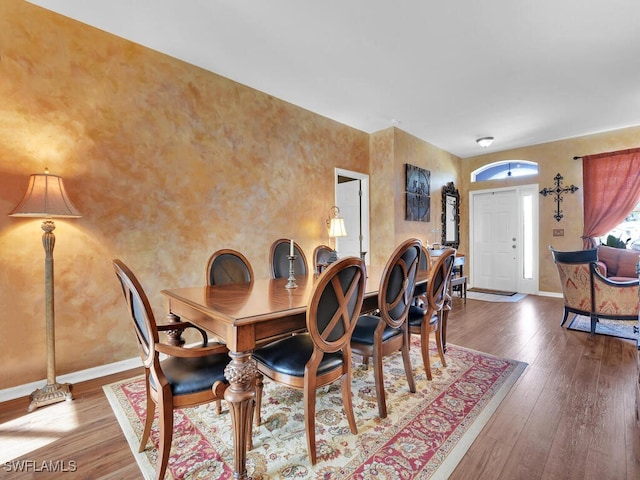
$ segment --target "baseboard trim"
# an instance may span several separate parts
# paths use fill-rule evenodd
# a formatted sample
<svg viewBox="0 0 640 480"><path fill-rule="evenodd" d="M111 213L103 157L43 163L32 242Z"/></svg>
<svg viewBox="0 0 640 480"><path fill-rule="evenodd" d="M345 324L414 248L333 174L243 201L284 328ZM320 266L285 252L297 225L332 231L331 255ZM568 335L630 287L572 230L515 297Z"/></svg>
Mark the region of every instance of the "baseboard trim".
<svg viewBox="0 0 640 480"><path fill-rule="evenodd" d="M539 291L538 294L540 296L552 297L557 298L563 298L563 294L558 292L551 292Z"/></svg>
<svg viewBox="0 0 640 480"><path fill-rule="evenodd" d="M84 381L90 380L135 368L142 367L140 357L135 357L130 359L125 360L62 375L58 376L57 380L62 383L70 383L72 384ZM22 397L28 396L34 391L46 384L46 379L1 390L0 391L0 402L11 400Z"/></svg>

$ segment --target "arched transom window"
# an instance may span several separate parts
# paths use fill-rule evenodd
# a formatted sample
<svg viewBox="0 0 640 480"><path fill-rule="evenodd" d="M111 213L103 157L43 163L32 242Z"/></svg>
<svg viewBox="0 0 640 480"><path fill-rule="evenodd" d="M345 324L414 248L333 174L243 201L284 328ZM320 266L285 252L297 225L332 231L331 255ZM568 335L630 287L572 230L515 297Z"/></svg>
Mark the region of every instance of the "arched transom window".
<svg viewBox="0 0 640 480"><path fill-rule="evenodd" d="M482 166L471 173L471 182L501 179L538 174L538 164L534 162L522 160L507 160L496 162Z"/></svg>

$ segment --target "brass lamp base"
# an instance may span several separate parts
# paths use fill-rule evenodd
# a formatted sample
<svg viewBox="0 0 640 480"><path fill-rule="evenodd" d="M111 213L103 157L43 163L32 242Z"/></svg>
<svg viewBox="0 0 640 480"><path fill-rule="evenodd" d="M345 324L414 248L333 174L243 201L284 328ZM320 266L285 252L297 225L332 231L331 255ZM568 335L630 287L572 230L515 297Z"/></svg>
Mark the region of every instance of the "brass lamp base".
<svg viewBox="0 0 640 480"><path fill-rule="evenodd" d="M48 405L66 400L71 400L73 399L71 391L71 384L67 383L61 384L56 382L48 384L41 388L34 391L30 396L31 402L28 408L29 413L39 407Z"/></svg>

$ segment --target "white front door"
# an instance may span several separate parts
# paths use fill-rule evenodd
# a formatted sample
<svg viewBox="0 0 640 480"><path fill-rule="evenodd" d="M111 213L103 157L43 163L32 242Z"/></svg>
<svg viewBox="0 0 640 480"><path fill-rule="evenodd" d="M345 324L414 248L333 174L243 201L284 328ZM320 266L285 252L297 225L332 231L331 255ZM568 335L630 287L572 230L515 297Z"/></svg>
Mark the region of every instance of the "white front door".
<svg viewBox="0 0 640 480"><path fill-rule="evenodd" d="M507 291L517 291L517 282L516 271L518 263L517 258L518 240L518 197L515 190L504 190L474 195L473 210L473 240L474 252L472 256L473 287Z"/></svg>
<svg viewBox="0 0 640 480"><path fill-rule="evenodd" d="M470 261L471 268L470 287L535 294L538 290L539 233L538 186L534 184L510 188L470 192Z"/></svg>

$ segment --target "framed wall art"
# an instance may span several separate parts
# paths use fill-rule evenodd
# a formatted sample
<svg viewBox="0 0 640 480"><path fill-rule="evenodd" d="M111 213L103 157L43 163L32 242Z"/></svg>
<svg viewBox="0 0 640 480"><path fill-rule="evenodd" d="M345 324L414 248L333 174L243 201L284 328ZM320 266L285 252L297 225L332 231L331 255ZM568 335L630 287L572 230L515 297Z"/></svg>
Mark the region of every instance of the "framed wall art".
<svg viewBox="0 0 640 480"><path fill-rule="evenodd" d="M405 220L412 221L430 222L430 171L409 164L405 164L406 186L405 184L406 206Z"/></svg>

